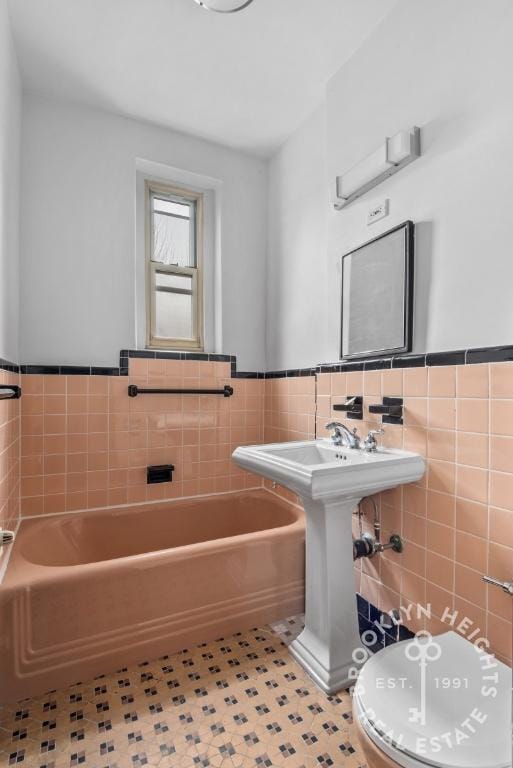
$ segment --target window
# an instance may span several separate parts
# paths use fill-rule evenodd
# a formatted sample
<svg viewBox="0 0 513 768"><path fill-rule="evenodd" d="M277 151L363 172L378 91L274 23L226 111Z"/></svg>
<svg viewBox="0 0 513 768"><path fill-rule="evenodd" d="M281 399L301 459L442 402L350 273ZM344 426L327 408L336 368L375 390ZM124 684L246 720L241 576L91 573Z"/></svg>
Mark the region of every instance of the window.
<svg viewBox="0 0 513 768"><path fill-rule="evenodd" d="M159 348L203 349L202 330L203 306L201 259L202 227L202 195L191 191L158 185L148 182L146 186L148 211L147 230L147 303L148 347Z"/></svg>

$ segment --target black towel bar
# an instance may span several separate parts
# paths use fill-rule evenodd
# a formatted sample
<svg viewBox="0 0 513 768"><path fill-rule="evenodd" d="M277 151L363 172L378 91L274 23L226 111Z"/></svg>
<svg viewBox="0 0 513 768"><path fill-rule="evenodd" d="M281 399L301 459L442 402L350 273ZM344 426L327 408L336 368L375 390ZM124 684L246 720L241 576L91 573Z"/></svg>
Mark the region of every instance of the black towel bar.
<svg viewBox="0 0 513 768"><path fill-rule="evenodd" d="M225 397L229 397L233 395L234 391L230 385L226 385L221 389L185 389L177 388L173 389L159 388L140 388L136 385L128 385L128 395L131 397L135 397L140 394L174 394L213 395L221 395Z"/></svg>
<svg viewBox="0 0 513 768"><path fill-rule="evenodd" d="M17 385L0 385L0 400L19 399L21 396L21 387ZM3 390L10 390L7 392L1 391Z"/></svg>

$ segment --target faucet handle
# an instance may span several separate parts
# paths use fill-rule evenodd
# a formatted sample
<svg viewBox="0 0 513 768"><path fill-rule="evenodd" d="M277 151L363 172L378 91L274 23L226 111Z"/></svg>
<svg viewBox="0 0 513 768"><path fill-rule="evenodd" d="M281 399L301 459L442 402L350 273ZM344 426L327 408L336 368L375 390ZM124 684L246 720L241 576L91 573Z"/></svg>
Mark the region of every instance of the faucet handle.
<svg viewBox="0 0 513 768"><path fill-rule="evenodd" d="M375 438L378 435L383 435L386 431L382 428L374 430L369 430L368 434L365 440L363 445L364 449L368 452L372 452L377 450L378 444Z"/></svg>

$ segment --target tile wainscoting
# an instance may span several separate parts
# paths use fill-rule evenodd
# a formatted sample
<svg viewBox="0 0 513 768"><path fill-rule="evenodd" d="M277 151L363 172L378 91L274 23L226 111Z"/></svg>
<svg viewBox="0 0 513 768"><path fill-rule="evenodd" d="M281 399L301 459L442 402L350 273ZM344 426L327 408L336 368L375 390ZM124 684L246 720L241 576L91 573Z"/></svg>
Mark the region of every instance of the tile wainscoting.
<svg viewBox="0 0 513 768"><path fill-rule="evenodd" d="M382 444L417 451L426 457L427 471L422 482L381 494L377 499L381 513L384 540L392 533L400 533L406 542L403 554L388 553L356 564L357 591L382 612L414 603L431 604L433 617L407 621L412 630L424 625L435 632L448 627L440 621L449 611L478 625L502 660L511 661L511 599L495 588L482 584L484 572L507 580L513 573L513 350L509 347L425 355L268 373L237 373L233 357L174 355L133 351L124 355L116 375L89 368L87 374L64 367L46 374L23 366L21 412L21 515L34 515L240 489L260 486L260 479L241 471L230 461L231 452L238 444L305 439L325 435L324 426L331 419L343 420L343 414L331 408L349 395L364 395L364 420L346 422L363 433L379 424L380 417L369 413L368 407L386 395L404 398L404 424L387 426ZM156 395L128 398L127 384L143 386L234 387L233 397ZM172 484L146 485L146 465L172 462L176 468ZM364 503L364 528L372 530L372 506ZM293 495L276 487L275 491L295 502Z"/></svg>
<svg viewBox="0 0 513 768"><path fill-rule="evenodd" d="M21 461L22 471L21 494L22 515L28 516L229 491L261 486L260 480L236 467L230 458L236 445L261 442L263 434L263 381L239 378L232 382L230 362L135 357L130 359L128 377L103 375L23 374ZM128 384L153 387L217 388L233 383L233 397L181 395L141 395L132 399L127 393ZM175 465L172 483L146 484L146 467L150 465L168 463Z"/></svg>
<svg viewBox="0 0 513 768"><path fill-rule="evenodd" d="M511 598L481 581L486 572L502 580L513 577L513 363L424 366L319 373L314 377L267 379L264 430L265 440L306 439L326 435L325 424L332 420L343 420L351 429L356 425L361 435L380 426L381 417L369 412L369 405L381 402L383 395L404 398L403 425L386 424L382 445L415 451L426 457L427 471L421 482L391 490L376 497L382 520L382 540L387 540L392 533L399 533L405 541L404 553L387 552L373 559L356 562L356 590L381 611L401 608L408 613L406 624L412 629L426 628L436 633L454 627L468 617L467 635L478 627L501 659L511 662L512 641ZM343 412L332 410L335 404L344 402L348 394L364 396L363 421L345 420ZM364 501L364 529L372 533L373 506ZM431 605L431 617L419 616L410 606ZM312 414L316 420L316 430L311 427ZM355 536L359 530L355 519Z"/></svg>
<svg viewBox="0 0 513 768"><path fill-rule="evenodd" d="M20 415L20 399L0 400L0 529L16 530L20 517ZM20 385L20 377L16 366L2 360L0 364L0 386ZM7 551L0 549L0 571L2 568L2 561Z"/></svg>
<svg viewBox="0 0 513 768"><path fill-rule="evenodd" d="M383 395L404 396L404 422L402 426L387 425L384 444L418 452L426 457L427 470L422 482L381 494L380 499L384 538L397 531L405 538L406 546L402 555L386 554L377 560L362 563L360 588L363 594L383 609L391 608L400 595L401 603L430 603L434 616L428 623L431 630L447 628L438 621L449 611L458 613L458 621L467 617L486 634L495 651L504 659L511 660L511 599L494 587L487 587L482 581L483 574L490 573L499 578L511 578L513 569L513 363L496 363L369 372L346 375L347 392L360 384L366 402L363 429L372 428L379 418L368 413L368 405ZM328 407L328 381L320 382L325 400L319 400L319 412ZM418 628L413 620L409 627Z"/></svg>

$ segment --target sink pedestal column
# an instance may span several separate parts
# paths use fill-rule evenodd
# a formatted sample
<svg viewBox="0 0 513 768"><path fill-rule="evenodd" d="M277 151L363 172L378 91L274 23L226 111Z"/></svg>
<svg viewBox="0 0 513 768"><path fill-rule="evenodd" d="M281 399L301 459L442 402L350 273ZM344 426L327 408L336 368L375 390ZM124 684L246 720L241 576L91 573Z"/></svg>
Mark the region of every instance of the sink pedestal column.
<svg viewBox="0 0 513 768"><path fill-rule="evenodd" d="M321 689L328 693L333 693L353 683L348 677L350 668L355 666L352 656L354 650L362 646L359 635L354 580L352 541L352 512L360 498L332 501L318 501L306 498L302 499L306 514L306 596L305 629L289 647L292 654L305 669Z"/></svg>

